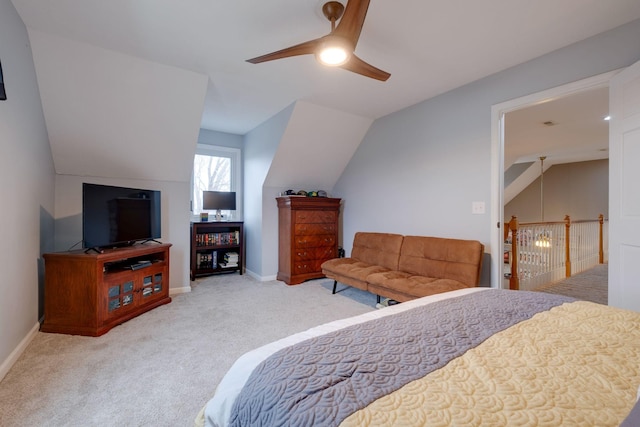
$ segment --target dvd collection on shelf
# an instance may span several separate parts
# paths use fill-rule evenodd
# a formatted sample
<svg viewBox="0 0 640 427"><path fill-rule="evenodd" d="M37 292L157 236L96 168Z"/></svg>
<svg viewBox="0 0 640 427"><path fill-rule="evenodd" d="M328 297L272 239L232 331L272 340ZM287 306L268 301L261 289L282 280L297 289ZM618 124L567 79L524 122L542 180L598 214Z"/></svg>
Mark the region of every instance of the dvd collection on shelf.
<svg viewBox="0 0 640 427"><path fill-rule="evenodd" d="M224 254L222 261L218 265L217 255L217 251L213 251L207 252L198 253L196 257L196 267L199 269L216 269L218 266L222 268L227 268L238 267L239 260L239 256L237 252L228 252Z"/></svg>
<svg viewBox="0 0 640 427"><path fill-rule="evenodd" d="M196 265L198 269L213 269L217 268L217 254L216 250L211 252L199 253L196 256Z"/></svg>
<svg viewBox="0 0 640 427"><path fill-rule="evenodd" d="M223 260L220 264L221 269L222 268L229 268L236 267L238 266L239 258L238 253L234 252L228 252L224 254Z"/></svg>
<svg viewBox="0 0 640 427"><path fill-rule="evenodd" d="M209 233L203 233L195 235L196 242L196 246L202 246L225 245L238 245L240 242L240 231L233 231L231 232Z"/></svg>

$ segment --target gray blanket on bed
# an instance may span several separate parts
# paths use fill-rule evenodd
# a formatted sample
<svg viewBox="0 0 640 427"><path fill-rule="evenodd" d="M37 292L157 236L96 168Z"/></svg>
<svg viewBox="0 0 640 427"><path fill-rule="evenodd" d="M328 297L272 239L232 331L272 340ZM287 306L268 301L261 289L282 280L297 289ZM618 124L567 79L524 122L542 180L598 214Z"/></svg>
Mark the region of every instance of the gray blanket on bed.
<svg viewBox="0 0 640 427"><path fill-rule="evenodd" d="M489 290L431 304L356 325L299 343L279 351L256 367L234 404L230 421L230 426L336 426L347 417L375 400L400 388L411 381L421 378L481 343L490 336L538 313L574 299L557 295L519 291Z"/></svg>

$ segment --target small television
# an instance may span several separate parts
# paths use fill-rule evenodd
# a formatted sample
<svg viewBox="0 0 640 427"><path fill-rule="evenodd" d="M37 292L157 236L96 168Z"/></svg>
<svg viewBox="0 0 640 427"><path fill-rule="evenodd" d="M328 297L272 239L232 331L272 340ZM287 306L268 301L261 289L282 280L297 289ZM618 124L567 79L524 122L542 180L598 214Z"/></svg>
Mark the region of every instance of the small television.
<svg viewBox="0 0 640 427"><path fill-rule="evenodd" d="M220 221L221 217L221 210L236 210L236 192L212 191L203 191L203 210L217 210L216 219Z"/></svg>
<svg viewBox="0 0 640 427"><path fill-rule="evenodd" d="M82 230L83 247L87 249L94 249L132 245L137 242L157 239L161 238L161 226L160 191L95 184L83 183L82 200Z"/></svg>

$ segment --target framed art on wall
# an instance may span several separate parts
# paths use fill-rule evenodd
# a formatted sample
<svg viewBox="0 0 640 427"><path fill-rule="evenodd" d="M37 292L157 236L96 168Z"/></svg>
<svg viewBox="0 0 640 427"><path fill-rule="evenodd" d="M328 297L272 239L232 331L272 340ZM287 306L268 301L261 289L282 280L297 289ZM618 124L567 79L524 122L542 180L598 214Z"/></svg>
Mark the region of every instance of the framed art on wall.
<svg viewBox="0 0 640 427"><path fill-rule="evenodd" d="M3 77L2 70L1 61L0 63L0 100L6 100L6 94L5 90Z"/></svg>

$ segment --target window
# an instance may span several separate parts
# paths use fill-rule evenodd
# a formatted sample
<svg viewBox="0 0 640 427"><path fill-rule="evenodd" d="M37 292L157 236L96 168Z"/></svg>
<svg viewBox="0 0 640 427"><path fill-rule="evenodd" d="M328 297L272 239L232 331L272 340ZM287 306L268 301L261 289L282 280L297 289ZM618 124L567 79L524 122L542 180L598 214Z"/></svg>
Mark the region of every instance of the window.
<svg viewBox="0 0 640 427"><path fill-rule="evenodd" d="M202 210L202 195L203 191L236 191L236 212L226 211L222 211L222 214L225 219L239 219L242 205L242 198L240 180L241 173L240 168L240 150L235 148L220 147L202 144L198 144L194 161L192 180L192 192L191 197L192 215L198 218Z"/></svg>

